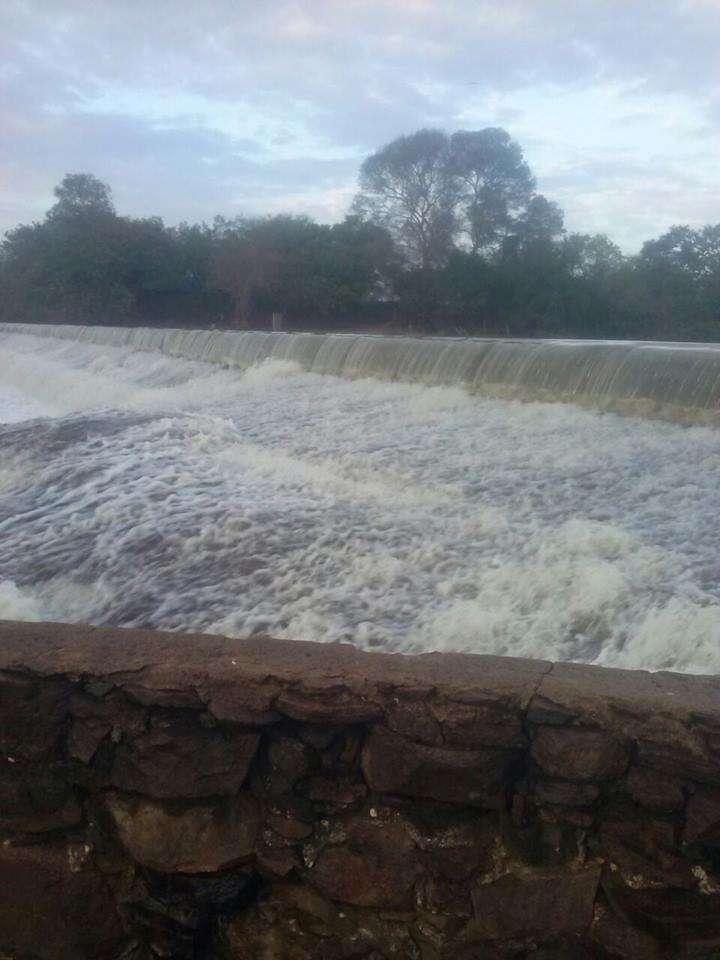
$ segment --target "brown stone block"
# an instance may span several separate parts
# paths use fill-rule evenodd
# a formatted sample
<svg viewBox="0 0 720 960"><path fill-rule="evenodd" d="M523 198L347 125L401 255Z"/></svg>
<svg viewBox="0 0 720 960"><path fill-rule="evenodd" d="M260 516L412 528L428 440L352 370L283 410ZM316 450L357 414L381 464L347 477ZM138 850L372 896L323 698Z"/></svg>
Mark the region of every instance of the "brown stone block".
<svg viewBox="0 0 720 960"><path fill-rule="evenodd" d="M266 822L267 826L281 837L291 841L299 841L307 838L312 834L313 830L312 825L297 819L289 815L272 813L267 816Z"/></svg>
<svg viewBox="0 0 720 960"><path fill-rule="evenodd" d="M541 871L516 875L507 874L492 882L476 886L471 893L475 916L473 929L487 940L499 942L527 937L541 940L587 932L592 921L594 902L600 878L600 866L593 865L575 870Z"/></svg>
<svg viewBox="0 0 720 960"><path fill-rule="evenodd" d="M350 821L344 826L345 840L341 845L325 847L308 876L309 881L328 899L361 906L393 907L408 904L418 872L415 845L406 826L399 821L387 820L366 820L358 818Z"/></svg>
<svg viewBox="0 0 720 960"><path fill-rule="evenodd" d="M522 727L520 711L502 702L474 703L465 703L448 700L429 704L432 714L440 725L445 744L467 746L483 746L509 748L524 748L528 743Z"/></svg>
<svg viewBox="0 0 720 960"><path fill-rule="evenodd" d="M179 720L156 720L148 731L124 741L117 748L111 775L112 784L124 791L137 793L160 799L187 798L234 794L244 781L260 740L257 734L203 728L197 723L184 718Z"/></svg>
<svg viewBox="0 0 720 960"><path fill-rule="evenodd" d="M628 747L607 733L578 727L540 727L533 741L531 755L540 768L550 777L578 782L615 780L626 772L630 757Z"/></svg>
<svg viewBox="0 0 720 960"><path fill-rule="evenodd" d="M191 803L166 803L112 792L105 795L105 804L115 824L120 841L136 862L161 872L203 873L218 871L249 860L253 852L258 831L259 819L257 804L248 794L242 794L232 799Z"/></svg>
<svg viewBox="0 0 720 960"><path fill-rule="evenodd" d="M272 796L277 796L291 792L296 782L307 775L313 765L315 755L311 748L293 736L287 735L275 736L269 741L262 764L262 781L265 791Z"/></svg>
<svg viewBox="0 0 720 960"><path fill-rule="evenodd" d="M439 722L434 716L428 704L422 700L402 700L395 698L386 711L386 722L391 730L415 742L431 745L442 745L443 737Z"/></svg>
<svg viewBox="0 0 720 960"><path fill-rule="evenodd" d="M592 805L601 793L596 785L589 783L573 783L557 780L540 780L535 783L534 792L534 800L541 805L555 805L573 807L584 807Z"/></svg>
<svg viewBox="0 0 720 960"><path fill-rule="evenodd" d="M664 883L687 887L694 884L690 863L682 854L677 839L677 824L672 818L652 816L627 801L618 799L605 809L597 835L591 842L595 851L608 862L617 865L626 876L638 876L645 883Z"/></svg>
<svg viewBox="0 0 720 960"><path fill-rule="evenodd" d="M336 810L354 808L361 806L367 796L368 790L364 783L354 783L341 776L317 775L309 778L304 787L304 794L316 804L316 809Z"/></svg>
<svg viewBox="0 0 720 960"><path fill-rule="evenodd" d="M717 960L720 956L720 937L716 936L677 944L673 949L672 960Z"/></svg>
<svg viewBox="0 0 720 960"><path fill-rule="evenodd" d="M183 708L201 710L205 705L195 688L152 688L126 682L123 686L123 691L129 698L146 707L177 708Z"/></svg>
<svg viewBox="0 0 720 960"><path fill-rule="evenodd" d="M208 699L208 708L212 715L221 722L261 727L271 725L282 719L281 714L274 710L272 706L281 688L277 683L261 684L248 682L241 677L233 680L226 677L219 679L203 693Z"/></svg>
<svg viewBox="0 0 720 960"><path fill-rule="evenodd" d="M275 703L275 708L289 718L307 722L346 725L371 722L380 718L383 712L378 704L359 697L348 696L344 693L335 695L332 691L318 692L316 696L306 693L287 691L280 694Z"/></svg>
<svg viewBox="0 0 720 960"><path fill-rule="evenodd" d="M83 720L75 718L72 722L68 733L67 752L69 757L87 765L92 761L101 743L112 732L112 726L104 721L91 719Z"/></svg>
<svg viewBox="0 0 720 960"><path fill-rule="evenodd" d="M45 678L31 679L7 673L0 675L0 753L15 759L22 758L30 760L41 759L52 752L62 734L68 701L72 689L71 684Z"/></svg>
<svg viewBox="0 0 720 960"><path fill-rule="evenodd" d="M664 777L657 772L643 767L634 766L628 774L625 783L625 790L633 799L636 803L653 812L662 813L672 813L682 810L685 803L685 798L681 782Z"/></svg>
<svg viewBox="0 0 720 960"><path fill-rule="evenodd" d="M147 730L149 711L138 703L128 699L121 691L113 691L100 700L86 692L77 690L71 696L69 702L69 711L73 720L93 725L105 724L111 726L114 736L118 739L122 736L135 736Z"/></svg>
<svg viewBox="0 0 720 960"><path fill-rule="evenodd" d="M28 957L39 960L116 960L122 953L124 938L113 900L101 875L79 866L71 850L63 846L43 846L21 847L0 846L0 952L13 958Z"/></svg>
<svg viewBox="0 0 720 960"><path fill-rule="evenodd" d="M674 778L702 783L720 785L720 760L707 750L704 739L696 732L682 726L652 732L652 739L648 738L640 741L638 745L638 759L643 766L659 772L664 778Z"/></svg>
<svg viewBox="0 0 720 960"><path fill-rule="evenodd" d="M720 844L720 788L698 787L688 800L686 811L686 820L683 841L689 845L698 841L705 844L714 846Z"/></svg>
<svg viewBox="0 0 720 960"><path fill-rule="evenodd" d="M660 960L660 948L657 940L646 932L631 925L613 914L605 906L597 905L591 929L590 939L603 949L609 956L618 960Z"/></svg>
<svg viewBox="0 0 720 960"><path fill-rule="evenodd" d="M472 916L472 905L469 884L437 877L431 875L422 877L417 885L415 899L421 910L436 914L451 915L455 917L468 918Z"/></svg>
<svg viewBox="0 0 720 960"><path fill-rule="evenodd" d="M69 828L82 822L82 811L72 790L54 770L41 764L27 764L20 761L12 763L0 757L0 829L25 833L38 833Z"/></svg>
<svg viewBox="0 0 720 960"><path fill-rule="evenodd" d="M383 793L420 797L493 809L505 807L507 789L518 754L511 751L490 748L471 750L456 748L426 746L413 743L382 727L375 727L364 743L362 758L363 773L372 791Z"/></svg>
<svg viewBox="0 0 720 960"><path fill-rule="evenodd" d="M604 869L602 879L602 887L614 913L652 932L668 949L668 956L674 957L680 954L673 952L673 945L677 946L711 940L720 941L720 893L716 882L703 890L700 885L691 889L682 889L669 884L664 885L643 882L642 878L632 877L630 883L616 870Z"/></svg>

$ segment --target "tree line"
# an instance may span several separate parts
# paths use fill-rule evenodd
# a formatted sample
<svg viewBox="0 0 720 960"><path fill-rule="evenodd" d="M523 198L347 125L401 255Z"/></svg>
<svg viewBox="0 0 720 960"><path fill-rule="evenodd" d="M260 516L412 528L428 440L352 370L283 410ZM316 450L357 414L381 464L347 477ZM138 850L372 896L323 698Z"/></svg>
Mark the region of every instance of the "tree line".
<svg viewBox="0 0 720 960"><path fill-rule="evenodd" d="M359 190L349 215L340 223L324 226L305 216L218 217L211 223L166 226L159 217L131 218L117 214L109 186L90 174L68 174L54 191L56 202L42 221L9 230L0 246L0 319L95 324L189 325L243 328L268 326L273 313L283 314L289 327L312 329L377 329L515 336L554 336L720 340L720 223L697 229L677 225L658 238L646 242L638 255L626 256L607 236L567 233L561 208L536 191L536 182L518 144L501 128L453 133L425 129L396 139L366 159L359 170Z"/></svg>

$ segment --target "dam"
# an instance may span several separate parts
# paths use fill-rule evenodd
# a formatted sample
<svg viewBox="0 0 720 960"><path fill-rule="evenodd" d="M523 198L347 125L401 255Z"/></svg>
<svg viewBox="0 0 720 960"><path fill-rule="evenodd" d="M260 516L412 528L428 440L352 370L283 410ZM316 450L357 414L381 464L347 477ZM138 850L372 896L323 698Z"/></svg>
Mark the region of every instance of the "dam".
<svg viewBox="0 0 720 960"><path fill-rule="evenodd" d="M485 396L524 400L570 402L600 409L693 422L717 423L720 416L720 344L547 340L501 340L495 339L390 337L349 334L274 333L262 331L229 331L29 324L0 324L0 329L108 345L121 346L245 369L271 358L292 361L308 372L355 378L371 377L430 385L454 385Z"/></svg>
<svg viewBox="0 0 720 960"><path fill-rule="evenodd" d="M54 621L353 643L361 649L416 653L434 650L547 658L626 667L706 673L720 670L720 581L716 548L720 538L720 432L716 430L720 353L715 347L601 343L458 341L300 334L6 325L0 332L1 393L0 398L0 616ZM646 412L645 417L612 414L618 409Z"/></svg>
<svg viewBox="0 0 720 960"><path fill-rule="evenodd" d="M720 682L720 656L718 353L713 346L482 341L4 325L0 341L0 954L32 960L270 960L405 960L715 960L720 949Z"/></svg>

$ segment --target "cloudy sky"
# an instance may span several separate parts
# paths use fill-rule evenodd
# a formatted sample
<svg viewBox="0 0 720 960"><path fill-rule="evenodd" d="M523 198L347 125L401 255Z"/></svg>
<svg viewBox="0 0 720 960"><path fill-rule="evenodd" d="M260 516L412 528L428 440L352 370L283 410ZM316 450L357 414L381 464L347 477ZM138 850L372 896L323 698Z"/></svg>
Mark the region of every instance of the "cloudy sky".
<svg viewBox="0 0 720 960"><path fill-rule="evenodd" d="M167 221L211 219L215 213L305 212L327 223L343 217L350 203L361 158L394 137L428 125L453 130L502 125L521 143L543 193L563 205L569 230L607 233L629 251L674 223L720 222L720 0L220 0L1 0L0 13L0 231L41 216L52 202L52 188L66 172L91 172L111 183L120 213L161 216Z"/></svg>

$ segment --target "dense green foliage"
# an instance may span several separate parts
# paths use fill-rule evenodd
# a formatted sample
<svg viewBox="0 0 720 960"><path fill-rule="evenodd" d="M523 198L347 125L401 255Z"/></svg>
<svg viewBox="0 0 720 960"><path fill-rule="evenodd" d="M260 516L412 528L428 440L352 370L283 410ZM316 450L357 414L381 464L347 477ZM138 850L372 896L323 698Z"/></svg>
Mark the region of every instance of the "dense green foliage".
<svg viewBox="0 0 720 960"><path fill-rule="evenodd" d="M168 325L268 326L272 313L283 313L290 326L312 328L383 326L390 328L495 335L686 339L720 340L720 224L696 230L680 225L644 245L638 256L626 257L607 237L566 233L560 208L535 191L535 181L518 145L501 129L446 134L426 129L387 144L363 163L353 214L334 226L321 225L303 216L217 219L211 224L165 226L159 218L133 219L116 214L109 187L90 174L69 174L55 190L56 202L42 222L10 230L0 248L0 318L9 320Z"/></svg>

